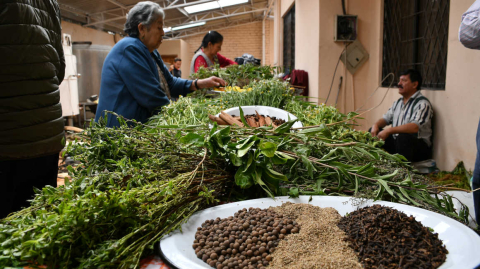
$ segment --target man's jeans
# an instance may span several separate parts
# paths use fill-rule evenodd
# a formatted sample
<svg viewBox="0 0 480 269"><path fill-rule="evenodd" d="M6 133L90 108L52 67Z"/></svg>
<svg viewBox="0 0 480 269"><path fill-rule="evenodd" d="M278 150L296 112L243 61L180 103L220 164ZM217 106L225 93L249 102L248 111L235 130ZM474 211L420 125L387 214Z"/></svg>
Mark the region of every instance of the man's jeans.
<svg viewBox="0 0 480 269"><path fill-rule="evenodd" d="M472 185L473 189L475 189L480 188L480 122L479 120L479 125L477 131L476 137L477 151L476 161L475 163L473 179ZM480 190L475 192L474 191L473 197L474 195L474 201L475 215L477 223L480 223Z"/></svg>

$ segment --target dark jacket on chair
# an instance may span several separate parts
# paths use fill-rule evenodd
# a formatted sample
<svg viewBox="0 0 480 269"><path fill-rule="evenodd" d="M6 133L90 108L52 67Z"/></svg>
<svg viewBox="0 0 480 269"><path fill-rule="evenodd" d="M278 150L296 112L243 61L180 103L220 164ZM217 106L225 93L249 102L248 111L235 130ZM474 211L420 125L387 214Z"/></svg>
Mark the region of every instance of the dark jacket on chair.
<svg viewBox="0 0 480 269"><path fill-rule="evenodd" d="M0 161L9 160L27 159L50 155L57 153L63 148L64 124L60 102L59 84L63 81L65 73L65 62L61 40L61 23L59 7L55 0L2 0L0 4L0 31L2 38L0 38Z"/></svg>

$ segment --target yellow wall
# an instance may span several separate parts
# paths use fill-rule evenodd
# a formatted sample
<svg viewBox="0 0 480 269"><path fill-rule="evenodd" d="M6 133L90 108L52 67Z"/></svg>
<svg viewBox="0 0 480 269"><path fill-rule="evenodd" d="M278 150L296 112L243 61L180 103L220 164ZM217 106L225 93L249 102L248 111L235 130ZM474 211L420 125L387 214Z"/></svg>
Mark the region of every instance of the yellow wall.
<svg viewBox="0 0 480 269"><path fill-rule="evenodd" d="M458 40L458 32L462 13L466 11L474 0L451 0L450 11L448 49L446 87L444 91L423 90L422 93L433 103L435 114L435 127L434 158L441 169L448 170L453 169L457 162L464 161L467 169L473 169L476 153L475 137L480 115L480 89L476 80L479 75L480 51L471 50L463 47ZM369 54L369 59L353 76L345 72L343 64L340 62L328 105L333 103L338 89L339 76L343 76L343 83L339 100L338 107L343 113L357 109L364 104L364 108L371 108L381 103L380 106L364 115L365 120L358 120L361 125L357 129L366 130L387 111L394 101L400 97L396 88L389 90L383 103L381 102L387 89L381 87L371 99L366 102L369 95L373 93L381 82L382 52L383 0L353 1L346 0L347 14L358 15L358 38ZM305 66L311 78L315 72L315 66L310 62L319 62L317 95L323 98L327 97L336 63L344 45L333 41L334 18L335 14L342 14L341 1L319 0L319 25L305 18L299 18L299 12L296 13L296 67ZM318 58L314 58L316 51L313 46L302 44L306 42L315 42L315 37L311 38L308 33L316 31L308 28L319 28L319 41ZM313 11L317 9L317 1L296 0L296 8ZM280 34L276 34L274 39L276 58L280 60L282 51ZM282 4L288 0L277 0L277 4ZM276 24L282 19L275 16ZM311 91L315 88L310 79ZM283 6L276 10L287 10Z"/></svg>

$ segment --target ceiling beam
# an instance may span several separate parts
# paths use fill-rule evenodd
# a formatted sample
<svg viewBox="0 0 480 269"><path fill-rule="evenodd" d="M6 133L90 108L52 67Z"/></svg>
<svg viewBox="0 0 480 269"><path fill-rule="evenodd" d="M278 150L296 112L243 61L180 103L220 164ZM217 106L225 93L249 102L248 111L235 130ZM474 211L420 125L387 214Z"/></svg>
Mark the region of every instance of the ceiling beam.
<svg viewBox="0 0 480 269"><path fill-rule="evenodd" d="M204 22L221 19L228 18L241 15L265 11L267 8L266 7L260 8L253 8L247 5L245 6L239 7L235 9L225 10L225 12L213 11L208 12L182 19L180 18L165 20L165 25L172 27L182 26L189 23L198 22ZM172 23L173 25L169 24Z"/></svg>
<svg viewBox="0 0 480 269"><path fill-rule="evenodd" d="M123 4L115 0L105 0L113 4L118 6L122 9L127 9L127 7Z"/></svg>
<svg viewBox="0 0 480 269"><path fill-rule="evenodd" d="M215 30L217 31L235 27L247 25L249 24L261 22L262 21L257 19L253 20L250 17L249 21L240 20L236 21L232 21L232 22L221 25L214 26L202 27L199 29L195 29L195 30L176 32L178 33L176 36L168 38L168 40L172 40L184 38L198 35L203 34L211 30Z"/></svg>
<svg viewBox="0 0 480 269"><path fill-rule="evenodd" d="M212 0L200 0L193 2L186 3L175 5L170 5L170 2L168 1L160 0L158 0L154 1L151 2L159 3L159 4L163 10L175 9L178 8L190 6L199 4L214 1ZM95 13L92 14L99 14L107 12L112 12L121 10L123 8L113 8L115 9L111 9ZM129 9L135 6L135 4L131 5L126 5L126 8Z"/></svg>
<svg viewBox="0 0 480 269"><path fill-rule="evenodd" d="M97 15L98 16L93 16L87 12L83 10L77 8L71 7L71 6L59 3L59 8L65 11L67 11L86 18L87 22L88 21L93 17L94 19L101 20L101 17ZM115 23L107 22L104 24L120 29L121 32L123 28L123 25Z"/></svg>

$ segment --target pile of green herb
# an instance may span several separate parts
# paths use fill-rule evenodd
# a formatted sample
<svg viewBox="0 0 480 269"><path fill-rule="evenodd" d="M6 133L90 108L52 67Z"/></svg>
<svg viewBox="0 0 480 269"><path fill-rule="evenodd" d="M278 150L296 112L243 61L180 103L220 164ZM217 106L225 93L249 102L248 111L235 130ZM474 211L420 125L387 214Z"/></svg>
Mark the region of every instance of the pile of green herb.
<svg viewBox="0 0 480 269"><path fill-rule="evenodd" d="M115 129L105 128L105 122L92 125L81 137L83 142L68 147L67 152L81 163L76 169L69 168L71 182L67 180L66 185L58 188L47 187L38 192L30 207L18 212L0 221L0 267L44 264L51 268L136 268L141 258L152 253L154 243L171 231L175 230L194 213L221 200L229 201L281 195L338 195L364 199L377 199L407 204L438 212L467 223L469 214L467 206L455 211L451 196L441 193L429 180L416 174L402 156L389 154L377 147L382 143L367 132L359 132L352 129L356 113L345 115L333 107L308 103L294 97L287 83L272 79L272 69L244 66L236 66L225 69L201 70L196 76L219 76L234 84L244 77L250 80L251 91L222 93L217 99L183 97L166 107L146 124L127 123L120 117L121 128ZM225 109L246 105L260 105L277 107L292 112L308 128L291 131L294 121L287 122L274 130L270 127L245 128L209 126L208 114L216 114Z"/></svg>
<svg viewBox="0 0 480 269"><path fill-rule="evenodd" d="M176 229L195 212L213 204L220 199L234 200L281 195L345 195L360 198L372 198L408 204L436 211L465 222L468 215L467 207L455 212L450 195L441 199L430 196L439 192L430 188L424 179L414 175L401 156L389 154L368 144L332 139L330 128L325 125L296 132L290 132L293 121L287 122L274 130L270 127L248 128L219 128L215 123L212 129L205 127L158 126L150 127L133 123L131 128L120 118L122 125L119 129L104 128L104 123L90 127L82 137L85 143L78 143L68 148L68 153L82 163L77 169L68 168L73 180L60 188L45 187L34 199L31 206L0 221L0 267L21 266L32 263L62 268L136 268L141 258L152 253L154 244L167 233Z"/></svg>
<svg viewBox="0 0 480 269"><path fill-rule="evenodd" d="M247 85L251 82L259 80L271 79L274 77L274 73L279 70L277 67L265 66L257 66L250 64L244 65L231 65L225 68L220 68L218 64L210 68L200 67L197 73L190 74L190 78L195 79L202 79L214 76L221 78L225 80L229 86L239 86L241 87Z"/></svg>
<svg viewBox="0 0 480 269"><path fill-rule="evenodd" d="M46 265L50 268L133 268L137 266L141 257L152 254L154 244L164 235L176 229L195 212L215 203L219 198L227 193L226 189L232 176L225 170L227 166L223 159L206 158L207 150L199 148L183 148L174 134L153 129L146 130L140 125L130 129L125 125L116 130L97 125L89 129L83 136L86 143L79 143L69 147L67 151L82 163L76 170L70 167L71 182L65 181L66 185L57 188L47 187L38 192L30 207L18 212L0 221L0 268L11 266L24 266L29 264Z"/></svg>

